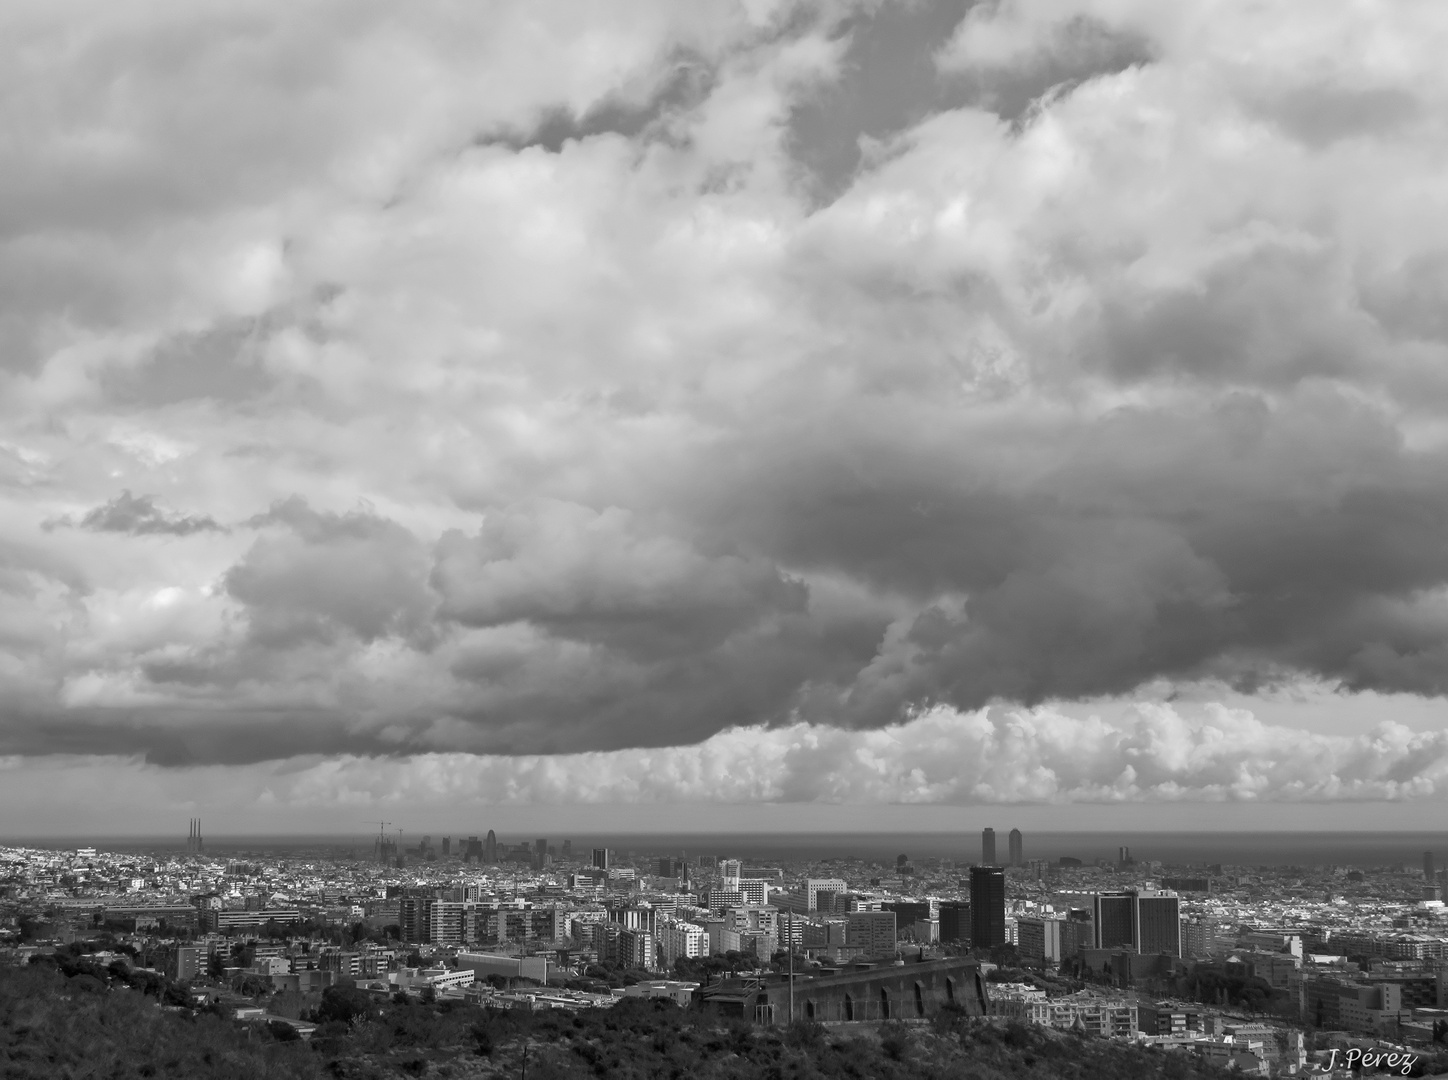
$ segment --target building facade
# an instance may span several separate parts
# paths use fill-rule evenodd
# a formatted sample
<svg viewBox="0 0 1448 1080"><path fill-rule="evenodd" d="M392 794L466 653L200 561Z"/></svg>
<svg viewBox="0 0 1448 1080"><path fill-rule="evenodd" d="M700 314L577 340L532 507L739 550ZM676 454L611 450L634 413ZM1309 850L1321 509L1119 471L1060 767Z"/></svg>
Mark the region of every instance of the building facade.
<svg viewBox="0 0 1448 1080"><path fill-rule="evenodd" d="M977 866L970 869L970 893L971 943L973 947L988 948L1004 944L1007 940L1005 913L1005 891L1004 870L995 866Z"/></svg>

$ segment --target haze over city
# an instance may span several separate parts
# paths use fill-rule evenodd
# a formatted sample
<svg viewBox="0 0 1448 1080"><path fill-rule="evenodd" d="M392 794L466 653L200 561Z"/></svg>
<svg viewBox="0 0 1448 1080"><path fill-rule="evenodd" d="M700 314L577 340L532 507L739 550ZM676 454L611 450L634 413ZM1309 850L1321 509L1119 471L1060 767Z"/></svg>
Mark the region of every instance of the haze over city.
<svg viewBox="0 0 1448 1080"><path fill-rule="evenodd" d="M1002 821L1034 829L1435 829L1448 786L1448 532L1445 111L1444 7L1066 0L439 5L20 2L0 14L0 831L9 837L177 834L195 816L224 833L363 833L374 816L466 832L975 830Z"/></svg>

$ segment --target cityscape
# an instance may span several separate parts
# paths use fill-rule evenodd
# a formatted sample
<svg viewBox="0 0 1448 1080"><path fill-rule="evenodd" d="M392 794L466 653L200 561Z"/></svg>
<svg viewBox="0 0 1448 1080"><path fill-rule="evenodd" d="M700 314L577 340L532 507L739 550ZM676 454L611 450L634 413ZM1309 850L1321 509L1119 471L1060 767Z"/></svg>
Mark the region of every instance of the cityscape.
<svg viewBox="0 0 1448 1080"><path fill-rule="evenodd" d="M1351 1051L1432 1057L1448 1031L1448 874L1426 850L1420 866L1169 865L1119 846L1116 859L1033 858L1028 834L986 828L961 858L829 858L758 866L744 852L624 850L548 838L500 839L495 832L405 839L383 821L371 843L209 853L201 819L190 821L184 846L120 852L92 848L0 848L0 961L160 982L189 1008L207 1007L239 1023L316 1036L324 1003L343 988L384 1001L407 997L500 1010L599 1010L643 999L766 1030L806 1023L864 1025L962 1015L1195 1055L1208 1064L1262 1077L1319 1073Z"/></svg>
<svg viewBox="0 0 1448 1080"><path fill-rule="evenodd" d="M0 1L0 1080L1167 1080L1448 1074L1448 0L33 0Z"/></svg>

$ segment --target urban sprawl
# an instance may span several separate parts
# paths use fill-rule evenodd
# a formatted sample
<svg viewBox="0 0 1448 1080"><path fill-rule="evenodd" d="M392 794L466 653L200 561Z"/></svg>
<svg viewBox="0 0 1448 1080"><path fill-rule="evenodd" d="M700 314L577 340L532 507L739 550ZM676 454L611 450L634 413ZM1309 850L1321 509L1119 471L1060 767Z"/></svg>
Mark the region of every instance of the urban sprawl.
<svg viewBox="0 0 1448 1080"><path fill-rule="evenodd" d="M1000 860L993 829L982 833L980 858L876 861L854 858L759 866L741 853L635 852L535 840L503 844L492 834L403 842L382 832L367 849L208 854L199 821L192 821L185 851L145 853L0 847L0 960L18 964L58 953L154 974L246 1022L285 1023L307 1038L310 1012L328 986L529 1010L608 1007L625 998L649 996L765 1026L808 1020L830 1025L925 1019L948 1009L1181 1050L1259 1076L1318 1072L1353 1049L1378 1053L1440 1047L1448 1033L1448 912L1442 901L1445 878L1425 852L1421 868L1174 866L1135 858L1123 846L1115 860L1029 859L1021 832L1012 829Z"/></svg>

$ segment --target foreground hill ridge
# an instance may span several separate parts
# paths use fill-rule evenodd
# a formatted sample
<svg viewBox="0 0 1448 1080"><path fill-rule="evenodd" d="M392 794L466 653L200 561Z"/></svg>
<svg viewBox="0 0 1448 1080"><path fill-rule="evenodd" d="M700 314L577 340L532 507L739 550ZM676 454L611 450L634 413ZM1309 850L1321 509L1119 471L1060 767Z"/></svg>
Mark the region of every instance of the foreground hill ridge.
<svg viewBox="0 0 1448 1080"><path fill-rule="evenodd" d="M1092 1080L1102 1077L1184 1080L1228 1075L1184 1054L1173 1054L947 1012L928 1025L881 1024L840 1027L802 1024L786 1029L762 1029L716 1020L662 1001L626 1001L609 1010L527 1012L404 999L375 1002L354 991L329 989L316 1018L320 1023L311 1042L298 1041L290 1028L239 1024L216 1013L168 1003L165 987L129 984L84 972L67 977L50 964L0 969L0 1075L9 1080L97 1077L255 1080L384 1080L395 1077L483 1078L520 1076L525 1062L531 1080L595 1077L623 1080L869 1077L956 1080Z"/></svg>

